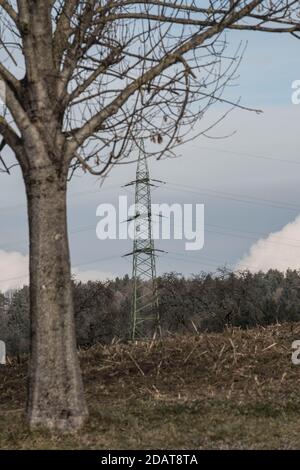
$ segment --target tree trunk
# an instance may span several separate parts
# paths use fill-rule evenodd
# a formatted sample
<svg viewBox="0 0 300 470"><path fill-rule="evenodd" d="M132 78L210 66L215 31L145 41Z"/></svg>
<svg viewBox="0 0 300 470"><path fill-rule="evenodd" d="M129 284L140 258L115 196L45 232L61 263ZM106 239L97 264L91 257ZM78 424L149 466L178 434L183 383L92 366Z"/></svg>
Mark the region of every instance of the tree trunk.
<svg viewBox="0 0 300 470"><path fill-rule="evenodd" d="M66 175L51 166L31 172L24 177L27 192L30 240L30 304L31 326L31 348L29 372L29 389L27 415L31 428L40 425L50 428L67 430L80 428L88 414L85 401L76 344L73 301L67 228L66 205Z"/></svg>

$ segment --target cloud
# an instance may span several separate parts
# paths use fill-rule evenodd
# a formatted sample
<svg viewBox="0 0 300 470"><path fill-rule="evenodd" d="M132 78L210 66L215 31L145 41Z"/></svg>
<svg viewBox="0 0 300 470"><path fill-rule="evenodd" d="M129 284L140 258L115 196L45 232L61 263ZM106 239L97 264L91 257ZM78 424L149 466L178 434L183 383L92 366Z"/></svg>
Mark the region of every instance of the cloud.
<svg viewBox="0 0 300 470"><path fill-rule="evenodd" d="M28 255L23 255L18 252L7 252L0 249L0 291L4 292L10 289L14 289L19 288L28 283L28 268L29 260Z"/></svg>
<svg viewBox="0 0 300 470"><path fill-rule="evenodd" d="M29 270L29 257L18 252L7 252L0 249L0 292L5 292L11 289L17 289L29 284L29 278L28 274ZM104 272L96 270L91 270L81 271L79 268L73 267L72 272L75 278L83 282L100 280L103 281L114 277L113 273Z"/></svg>
<svg viewBox="0 0 300 470"><path fill-rule="evenodd" d="M237 263L235 270L249 269L249 271L256 272L260 270L264 272L268 271L270 269L277 269L281 271L285 271L288 269L300 269L300 216L296 216L298 217L292 222L284 226L280 231L269 234L267 238L258 240L250 249L248 253Z"/></svg>
<svg viewBox="0 0 300 470"><path fill-rule="evenodd" d="M93 270L82 271L78 268L72 268L72 273L76 280L83 282L92 281L106 281L107 279L111 279L115 277L112 273Z"/></svg>

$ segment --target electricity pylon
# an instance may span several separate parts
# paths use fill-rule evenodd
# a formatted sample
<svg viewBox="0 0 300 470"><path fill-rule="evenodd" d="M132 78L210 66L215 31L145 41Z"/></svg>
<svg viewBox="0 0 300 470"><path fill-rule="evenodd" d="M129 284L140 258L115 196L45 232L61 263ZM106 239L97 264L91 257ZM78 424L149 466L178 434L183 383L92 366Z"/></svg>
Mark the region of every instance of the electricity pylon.
<svg viewBox="0 0 300 470"><path fill-rule="evenodd" d="M149 333L151 334L160 333L159 299L158 296L156 272L156 251L163 251L155 249L152 231L151 186L156 186L151 182L159 180L150 180L147 159L143 152L140 152L137 165L136 179L125 186L135 185L135 211L133 216L128 221L134 221L134 237L133 252L126 256L133 255L133 268L132 273L133 289L131 311L131 322L130 335L132 340L146 337Z"/></svg>

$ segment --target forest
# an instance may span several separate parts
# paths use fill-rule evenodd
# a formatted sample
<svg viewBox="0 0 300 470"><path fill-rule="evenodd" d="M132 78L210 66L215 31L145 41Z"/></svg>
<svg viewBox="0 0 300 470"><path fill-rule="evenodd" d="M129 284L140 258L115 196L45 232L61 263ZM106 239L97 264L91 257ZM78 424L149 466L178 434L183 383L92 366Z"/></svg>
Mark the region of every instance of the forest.
<svg viewBox="0 0 300 470"><path fill-rule="evenodd" d="M266 273L259 272L254 274L248 271L234 273L223 268L215 275L203 273L188 278L178 273L167 273L158 278L159 305L162 331L162 335L191 334L203 332L222 332L227 326L245 329L279 323L300 321L300 271L289 270L285 273L275 270L270 270ZM73 280L73 286L77 340L78 346L84 348L97 344L109 344L113 341L127 342L129 338L132 282L128 276L104 282L91 282L83 283ZM6 342L8 355L18 357L28 353L30 340L29 309L29 289L26 285L24 288L0 295L0 338Z"/></svg>

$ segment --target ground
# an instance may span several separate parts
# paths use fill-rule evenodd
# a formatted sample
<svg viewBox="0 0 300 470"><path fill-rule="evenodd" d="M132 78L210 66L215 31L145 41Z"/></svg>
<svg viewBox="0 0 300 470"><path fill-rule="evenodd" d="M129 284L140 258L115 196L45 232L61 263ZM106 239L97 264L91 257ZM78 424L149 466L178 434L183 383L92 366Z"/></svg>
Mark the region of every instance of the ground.
<svg viewBox="0 0 300 470"><path fill-rule="evenodd" d="M291 343L300 338L300 323L293 323L249 330L230 329L218 334L197 334L193 336L174 336L161 341L152 341L126 345L114 344L107 346L98 345L80 353L90 414L90 419L81 432L68 435L52 434L43 430L32 432L28 430L24 421L23 407L26 399L26 376L27 366L25 357L19 364L12 360L0 369L0 449L200 449L296 449L300 449L300 367L291 363Z"/></svg>

